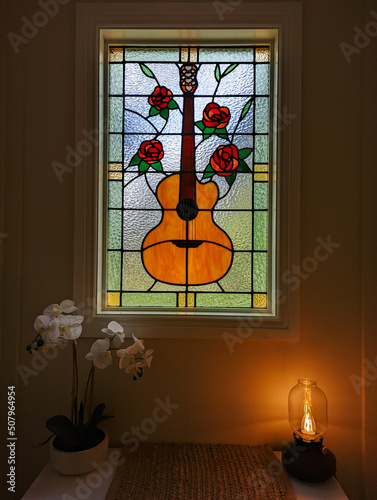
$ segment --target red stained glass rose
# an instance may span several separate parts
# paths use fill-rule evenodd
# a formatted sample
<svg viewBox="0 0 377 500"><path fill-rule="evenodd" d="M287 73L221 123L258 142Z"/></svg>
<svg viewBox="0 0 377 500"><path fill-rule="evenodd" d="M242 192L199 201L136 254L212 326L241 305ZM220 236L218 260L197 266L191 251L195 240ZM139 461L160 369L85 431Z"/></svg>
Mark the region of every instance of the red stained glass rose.
<svg viewBox="0 0 377 500"><path fill-rule="evenodd" d="M226 145L224 146L219 146L212 156L210 162L212 169L219 175L232 175L237 167L239 163L238 154L238 150L236 146L232 145Z"/></svg>
<svg viewBox="0 0 377 500"><path fill-rule="evenodd" d="M138 151L138 155L141 159L149 164L155 163L159 161L163 158L164 154L163 147L160 141L156 140L146 141L142 142Z"/></svg>
<svg viewBox="0 0 377 500"><path fill-rule="evenodd" d="M206 105L206 107L203 113L203 123L206 127L213 128L225 128L230 120L230 110L226 107L221 107L217 104L212 102Z"/></svg>
<svg viewBox="0 0 377 500"><path fill-rule="evenodd" d="M150 105L155 107L157 110L161 110L167 108L169 103L172 99L173 98L172 93L170 90L163 86L162 87L158 86L156 86L153 92L150 96L148 100L148 101Z"/></svg>

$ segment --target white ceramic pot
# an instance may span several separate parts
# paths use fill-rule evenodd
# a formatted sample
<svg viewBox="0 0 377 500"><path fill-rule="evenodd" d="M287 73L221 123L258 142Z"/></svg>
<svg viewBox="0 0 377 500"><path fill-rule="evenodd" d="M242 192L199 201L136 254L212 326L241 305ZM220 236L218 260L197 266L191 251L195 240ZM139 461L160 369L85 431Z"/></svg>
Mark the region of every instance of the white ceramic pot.
<svg viewBox="0 0 377 500"><path fill-rule="evenodd" d="M107 458L109 437L107 432L104 431L104 439L97 445L89 449L81 451L75 451L71 452L67 451L62 451L55 448L53 443L54 439L50 439L50 446L49 450L50 462L54 470L62 474L69 475L80 475L92 471Z"/></svg>

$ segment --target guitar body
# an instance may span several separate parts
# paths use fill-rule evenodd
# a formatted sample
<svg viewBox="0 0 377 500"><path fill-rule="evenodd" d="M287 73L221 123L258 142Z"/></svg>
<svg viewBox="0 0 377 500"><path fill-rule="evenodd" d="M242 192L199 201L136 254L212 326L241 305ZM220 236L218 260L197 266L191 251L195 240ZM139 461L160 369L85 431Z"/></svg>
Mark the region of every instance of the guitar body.
<svg viewBox="0 0 377 500"><path fill-rule="evenodd" d="M196 196L196 203L199 211L193 220L184 220L177 214L177 206L180 200L180 174L174 174L161 181L157 189L157 197L163 209L163 218L159 225L150 231L144 239L142 246L142 257L145 268L152 277L161 282L178 285L200 285L214 282L222 278L228 271L232 263L233 253L232 243L228 236L214 223L212 210L218 199L218 187L213 181L203 184L195 180Z"/></svg>

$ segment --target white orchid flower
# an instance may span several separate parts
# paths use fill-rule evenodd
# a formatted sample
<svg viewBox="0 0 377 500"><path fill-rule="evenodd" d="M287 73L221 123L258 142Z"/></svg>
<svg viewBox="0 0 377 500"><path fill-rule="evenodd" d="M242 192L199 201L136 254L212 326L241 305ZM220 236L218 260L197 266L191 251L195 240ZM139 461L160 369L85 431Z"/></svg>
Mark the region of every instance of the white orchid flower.
<svg viewBox="0 0 377 500"><path fill-rule="evenodd" d="M52 304L47 307L43 312L44 315L47 315L51 317L56 317L61 314L63 313L68 314L73 312L77 310L77 307L74 306L74 302L71 300L65 299L67 300L63 300L60 304Z"/></svg>
<svg viewBox="0 0 377 500"><path fill-rule="evenodd" d="M125 373L133 373L135 379L138 374L139 374L141 369L146 366L150 367L151 362L153 357L153 350L148 350L144 353L142 353L136 357L135 356L136 352L132 352L137 344L136 343L131 346L125 349L121 349L117 350L117 354L120 359L119 362L119 369L125 369Z"/></svg>
<svg viewBox="0 0 377 500"><path fill-rule="evenodd" d="M59 322L56 318L49 323L47 330L46 328L41 335L44 343L42 347L42 351L47 351L51 348L56 346L60 343L65 342L60 337Z"/></svg>
<svg viewBox="0 0 377 500"><path fill-rule="evenodd" d="M112 338L113 347L118 348L124 341L125 336L123 327L118 323L115 321L111 321L108 325L108 327L101 330L101 331L107 335Z"/></svg>
<svg viewBox="0 0 377 500"><path fill-rule="evenodd" d="M139 340L132 332L133 341L134 339L134 344L133 344L126 349L126 351L130 354L135 354L143 352L145 348L143 342L143 340Z"/></svg>
<svg viewBox="0 0 377 500"><path fill-rule="evenodd" d="M51 319L49 316L45 315L39 315L36 319L34 323L34 329L41 335L42 335L44 331L48 329Z"/></svg>
<svg viewBox="0 0 377 500"><path fill-rule="evenodd" d="M69 340L74 340L78 338L82 332L82 325L80 324L84 321L84 316L78 315L65 315L61 314L56 318L59 322L59 326L60 332L63 338Z"/></svg>
<svg viewBox="0 0 377 500"><path fill-rule="evenodd" d="M110 339L100 339L95 341L91 347L90 353L86 354L85 358L93 362L94 366L100 369L104 369L105 368L112 363L111 351L109 350L110 346Z"/></svg>

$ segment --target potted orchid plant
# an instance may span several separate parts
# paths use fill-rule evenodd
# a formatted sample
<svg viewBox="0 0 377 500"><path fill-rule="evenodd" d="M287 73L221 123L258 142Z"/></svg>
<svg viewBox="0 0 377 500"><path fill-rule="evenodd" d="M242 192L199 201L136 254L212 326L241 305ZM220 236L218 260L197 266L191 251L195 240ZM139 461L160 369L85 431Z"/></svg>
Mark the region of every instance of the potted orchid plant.
<svg viewBox="0 0 377 500"><path fill-rule="evenodd" d="M52 433L45 443L55 436L50 446L50 456L53 467L63 473L74 474L86 472L94 468L92 465L93 461L99 462L106 458L108 438L107 434L97 426L100 422L111 417L103 414L105 405L101 402L92 411L95 369L103 369L112 364L112 355L114 351L119 359L119 368L132 375L135 381L142 376L144 368L151 365L153 350L145 350L144 342L132 335L133 343L125 348L121 348L125 338L124 328L115 321L111 321L106 328L101 329L105 337L94 342L85 358L92 363L90 368L82 398L79 397L79 375L77 353L77 341L81 334L84 316L76 314L77 309L72 300L64 300L59 304L51 304L36 319L34 325L37 334L32 342L27 346L27 350L31 353L35 350L47 351L52 348L68 343L72 345L72 368L71 413L70 418L64 415L57 415L47 419L46 426ZM86 465L77 467L71 472L67 472L66 464L72 464L72 453L95 449L100 446L103 454L94 460L92 456ZM51 455L51 451L57 455L69 452L69 459L64 458L62 468L58 463L57 459Z"/></svg>

